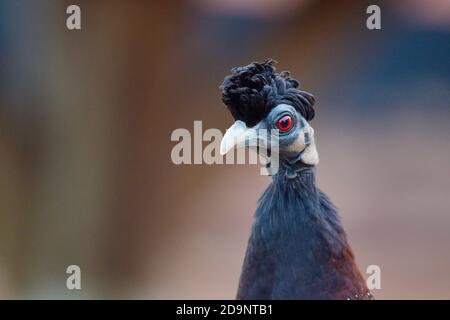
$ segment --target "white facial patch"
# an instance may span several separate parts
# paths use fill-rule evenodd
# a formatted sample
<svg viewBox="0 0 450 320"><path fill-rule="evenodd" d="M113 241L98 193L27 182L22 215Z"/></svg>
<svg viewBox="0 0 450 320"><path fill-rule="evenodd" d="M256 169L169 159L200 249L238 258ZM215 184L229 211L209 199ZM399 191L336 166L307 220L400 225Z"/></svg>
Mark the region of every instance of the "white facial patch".
<svg viewBox="0 0 450 320"><path fill-rule="evenodd" d="M289 146L288 151L297 152L302 151L300 158L303 163L309 165L317 165L319 161L319 158L314 138L314 129L310 126L308 122L303 120L299 120L303 122L303 127L300 131L299 135L295 142Z"/></svg>

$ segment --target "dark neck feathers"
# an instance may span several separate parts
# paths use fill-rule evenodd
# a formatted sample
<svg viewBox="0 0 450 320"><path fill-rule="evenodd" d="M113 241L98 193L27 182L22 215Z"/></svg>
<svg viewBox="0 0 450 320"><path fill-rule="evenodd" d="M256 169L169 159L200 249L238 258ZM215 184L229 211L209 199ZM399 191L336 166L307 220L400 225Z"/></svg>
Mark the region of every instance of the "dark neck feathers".
<svg viewBox="0 0 450 320"><path fill-rule="evenodd" d="M357 267L335 208L327 196L316 187L313 168L300 166L293 170L289 167L282 166L260 199L255 215L240 282L237 298L242 299L352 299L371 298L364 279ZM292 170L297 174L292 176Z"/></svg>

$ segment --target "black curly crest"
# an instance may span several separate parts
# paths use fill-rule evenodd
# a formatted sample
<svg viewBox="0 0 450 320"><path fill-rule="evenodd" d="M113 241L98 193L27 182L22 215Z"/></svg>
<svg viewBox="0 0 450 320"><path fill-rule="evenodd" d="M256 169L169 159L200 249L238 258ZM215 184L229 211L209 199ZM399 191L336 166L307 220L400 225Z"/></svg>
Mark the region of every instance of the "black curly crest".
<svg viewBox="0 0 450 320"><path fill-rule="evenodd" d="M244 121L248 127L252 127L267 116L270 111L276 106L283 103L291 105L298 110L303 117L308 121L312 120L315 113L313 107L315 100L314 96L307 92L299 90L299 82L291 77L289 71L285 71L276 74L274 65L276 61L272 59L268 59L262 63L254 62L246 66L233 68L230 75L226 76L220 88L223 95L222 99L235 119Z"/></svg>

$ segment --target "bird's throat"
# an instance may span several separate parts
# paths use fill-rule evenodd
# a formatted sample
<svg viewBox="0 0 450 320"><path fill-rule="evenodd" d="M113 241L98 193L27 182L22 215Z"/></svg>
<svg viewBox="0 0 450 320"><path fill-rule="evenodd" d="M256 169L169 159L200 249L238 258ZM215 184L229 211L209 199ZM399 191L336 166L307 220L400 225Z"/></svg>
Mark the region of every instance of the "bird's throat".
<svg viewBox="0 0 450 320"><path fill-rule="evenodd" d="M302 167L295 171L296 177L289 177L286 170L290 167L283 167L273 180L261 197L255 216L243 269L238 297L252 297L258 299L346 298L345 296L357 295L366 290L364 281L356 265L339 220L336 210L328 198L316 187L313 169L309 167Z"/></svg>

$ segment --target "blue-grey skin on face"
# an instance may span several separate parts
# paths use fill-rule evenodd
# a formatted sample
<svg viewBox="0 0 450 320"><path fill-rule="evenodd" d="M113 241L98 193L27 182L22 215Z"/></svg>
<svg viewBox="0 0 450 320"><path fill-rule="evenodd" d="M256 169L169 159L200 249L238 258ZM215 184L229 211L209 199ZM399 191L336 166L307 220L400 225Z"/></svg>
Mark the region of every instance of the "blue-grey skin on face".
<svg viewBox="0 0 450 320"><path fill-rule="evenodd" d="M278 149L278 155L281 160L297 162L299 160L305 164L313 166L318 163L318 156L314 140L314 130L293 106L286 104L280 104L271 110L267 117L266 117L253 127L249 128L240 120L236 121L227 131L222 140L221 147L221 153L225 154L234 147L240 148L258 145L259 149L266 147L273 151ZM279 122L285 120L287 116L290 120L290 126L280 127ZM272 144L278 142L277 148L273 148ZM277 155L271 154L272 157Z"/></svg>

